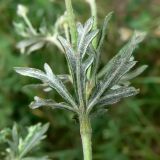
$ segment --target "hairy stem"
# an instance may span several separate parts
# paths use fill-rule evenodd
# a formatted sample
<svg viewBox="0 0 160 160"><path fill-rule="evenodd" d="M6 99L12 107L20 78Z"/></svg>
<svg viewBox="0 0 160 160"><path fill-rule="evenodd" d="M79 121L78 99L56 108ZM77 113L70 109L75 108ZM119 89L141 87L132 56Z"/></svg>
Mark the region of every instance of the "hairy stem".
<svg viewBox="0 0 160 160"><path fill-rule="evenodd" d="M73 11L72 4L71 0L65 0L66 8L67 12L68 22L70 28L71 38L71 42L74 48L76 47L77 38L77 34L75 21L75 17Z"/></svg>
<svg viewBox="0 0 160 160"><path fill-rule="evenodd" d="M79 117L80 125L80 131L82 143L83 150L84 160L92 160L92 144L91 139L92 131L91 127L90 118L89 119L88 115L84 114Z"/></svg>

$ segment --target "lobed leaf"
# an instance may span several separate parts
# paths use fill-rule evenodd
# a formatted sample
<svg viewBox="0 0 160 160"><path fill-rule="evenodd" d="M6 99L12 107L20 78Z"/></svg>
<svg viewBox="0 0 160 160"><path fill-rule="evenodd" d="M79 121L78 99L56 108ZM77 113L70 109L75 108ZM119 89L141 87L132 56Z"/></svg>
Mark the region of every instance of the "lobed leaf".
<svg viewBox="0 0 160 160"><path fill-rule="evenodd" d="M141 42L144 39L145 35L144 33L139 33L135 32L135 33L131 39L130 42L125 45L116 56L112 58L102 71L100 75L105 75L100 86L100 88L96 95L93 98L90 102L89 107L88 105L88 110L91 110L93 106L97 103L100 97L104 92L104 91L110 87L112 87L115 83L119 81L121 77L125 74L134 66L136 62L134 61L130 61L130 59L132 55L133 50L136 48L137 44Z"/></svg>
<svg viewBox="0 0 160 160"><path fill-rule="evenodd" d="M53 73L51 69L48 64L45 63L44 67L46 71L46 74L40 70L32 68L22 67L15 67L16 72L22 75L31 77L36 78L43 81L43 82L48 84L49 86L53 88L68 102L75 108L77 108L76 104L73 99L72 97L66 88L61 80L55 75Z"/></svg>

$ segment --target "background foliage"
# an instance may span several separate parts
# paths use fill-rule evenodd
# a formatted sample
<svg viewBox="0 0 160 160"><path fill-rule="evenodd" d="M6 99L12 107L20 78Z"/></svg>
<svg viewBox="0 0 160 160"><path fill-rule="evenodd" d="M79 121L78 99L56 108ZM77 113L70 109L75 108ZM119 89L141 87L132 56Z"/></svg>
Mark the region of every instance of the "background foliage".
<svg viewBox="0 0 160 160"><path fill-rule="evenodd" d="M107 0L98 0L97 5L98 9L99 25L101 25L104 17L109 11L114 11L114 16L111 22L106 39L101 60L103 65L116 53L129 37L134 30L144 30L148 32L147 38L136 52L136 57L141 64L148 64L149 68L140 77L133 81L134 85L141 89L141 93L134 98L129 98L113 106L109 111L92 123L93 127L93 147L95 160L107 159L120 160L140 159L145 160L155 160L160 159L160 105L160 46L160 4L159 0L115 0L111 1ZM21 3L30 8L29 17L35 27L39 26L44 17L48 25L53 25L57 18L64 13L65 8L63 0L38 0L34 1L26 0L1 0L0 3L0 78L0 129L7 127L12 127L14 120L21 126L28 126L36 123L40 121L43 123L50 121L50 128L48 132L48 137L45 141L42 152L47 153L52 159L59 160L76 160L81 159L82 152L80 142L78 125L72 114L69 114L62 111L53 111L47 108L34 110L30 110L28 106L34 95L38 95L41 97L46 96L41 90L35 89L22 88L24 85L34 81L29 78L22 78L13 71L13 66L28 66L42 69L44 62L47 62L54 69L55 73L67 73L65 58L57 48L50 45L45 47L41 50L29 55L21 55L19 51L16 47L16 43L20 40L15 31L13 25L13 21L19 22L16 12L17 4ZM75 0L73 3L77 18L83 22L90 16L89 7L85 1ZM61 99L56 93L48 93L55 99ZM2 153L5 146L1 145L0 148Z"/></svg>

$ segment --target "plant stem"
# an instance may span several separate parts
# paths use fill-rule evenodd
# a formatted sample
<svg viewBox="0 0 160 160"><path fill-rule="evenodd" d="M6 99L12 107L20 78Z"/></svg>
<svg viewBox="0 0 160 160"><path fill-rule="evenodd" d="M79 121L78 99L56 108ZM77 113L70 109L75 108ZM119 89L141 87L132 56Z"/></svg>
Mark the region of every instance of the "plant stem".
<svg viewBox="0 0 160 160"><path fill-rule="evenodd" d="M24 15L23 18L25 22L29 28L33 35L37 35L36 30L34 28L26 15Z"/></svg>
<svg viewBox="0 0 160 160"><path fill-rule="evenodd" d="M84 114L79 117L80 125L80 131L82 143L83 150L84 160L92 160L92 145L91 138L92 132L90 120L89 116L85 114Z"/></svg>
<svg viewBox="0 0 160 160"><path fill-rule="evenodd" d="M70 28L71 38L71 42L74 48L76 47L77 38L77 34L75 21L75 17L73 11L72 4L71 0L65 0L66 8L67 12L68 22Z"/></svg>
<svg viewBox="0 0 160 160"><path fill-rule="evenodd" d="M94 18L93 30L96 30L97 28L97 13L96 0L87 0L88 4L89 3L91 10L91 14ZM93 39L93 44L94 48L97 48L97 38L95 37L94 41Z"/></svg>

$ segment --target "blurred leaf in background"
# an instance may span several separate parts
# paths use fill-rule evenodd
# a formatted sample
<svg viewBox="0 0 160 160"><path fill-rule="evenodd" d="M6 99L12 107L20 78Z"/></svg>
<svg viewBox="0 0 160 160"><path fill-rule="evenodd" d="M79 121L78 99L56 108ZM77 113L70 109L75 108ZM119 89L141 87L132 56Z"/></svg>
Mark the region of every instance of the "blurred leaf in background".
<svg viewBox="0 0 160 160"><path fill-rule="evenodd" d="M48 129L49 125L50 124L41 125L43 124L39 123L38 124L31 126L27 128L27 133L25 136L25 137L21 135L22 131L19 131L17 125L18 124L14 124L12 128L12 130L8 128L3 129L0 133L0 139L1 139L0 143L7 143L8 145L5 152L1 152L1 153L5 158L5 160L17 160L15 159L22 160L26 159L30 160L32 159L36 160L40 159L41 160L49 160L48 156L43 156L45 157L39 155L39 159L36 155L34 158L33 151L34 153L36 149L39 148L41 142L46 136L45 134ZM23 131L24 133L24 129L23 127Z"/></svg>

